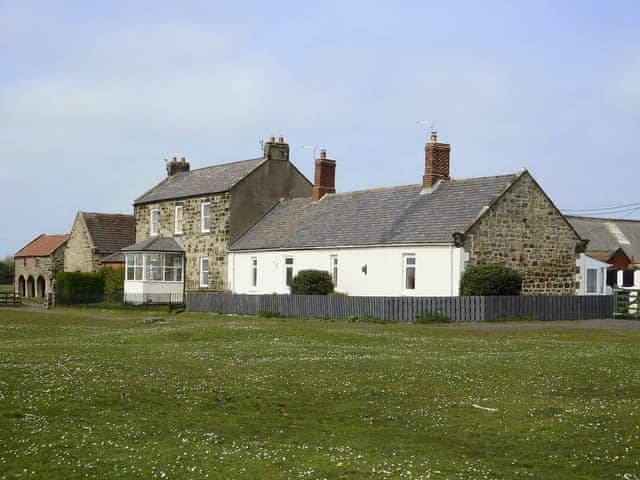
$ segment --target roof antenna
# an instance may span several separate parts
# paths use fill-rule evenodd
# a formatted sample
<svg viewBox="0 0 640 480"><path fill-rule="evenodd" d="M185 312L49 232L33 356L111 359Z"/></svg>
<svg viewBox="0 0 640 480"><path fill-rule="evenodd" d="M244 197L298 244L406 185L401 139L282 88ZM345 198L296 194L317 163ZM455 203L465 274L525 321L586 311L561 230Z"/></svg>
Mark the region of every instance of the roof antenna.
<svg viewBox="0 0 640 480"><path fill-rule="evenodd" d="M316 156L316 146L314 145L305 145L301 148L306 149L312 149L313 151L313 157L315 160Z"/></svg>
<svg viewBox="0 0 640 480"><path fill-rule="evenodd" d="M430 141L431 143L435 143L437 142L437 138L436 121L431 121L419 120L417 121L418 125L420 125L427 126L429 130L430 136Z"/></svg>
<svg viewBox="0 0 640 480"><path fill-rule="evenodd" d="M262 152L264 149L264 139L262 138L261 137L258 141L258 143Z"/></svg>

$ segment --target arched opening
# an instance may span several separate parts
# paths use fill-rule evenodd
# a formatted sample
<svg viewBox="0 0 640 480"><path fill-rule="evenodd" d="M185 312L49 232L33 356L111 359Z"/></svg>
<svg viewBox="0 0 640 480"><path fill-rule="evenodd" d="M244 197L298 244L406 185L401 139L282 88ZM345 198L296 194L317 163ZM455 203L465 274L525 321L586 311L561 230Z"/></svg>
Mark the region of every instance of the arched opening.
<svg viewBox="0 0 640 480"><path fill-rule="evenodd" d="M26 297L35 297L35 282L33 277L30 275L27 279L26 286Z"/></svg>
<svg viewBox="0 0 640 480"><path fill-rule="evenodd" d="M45 279L41 276L40 275L37 279L36 284L36 292L38 297L44 298L45 294Z"/></svg>
<svg viewBox="0 0 640 480"><path fill-rule="evenodd" d="M18 294L22 297L26 296L25 295L26 290L25 289L25 279L21 274L20 277L18 279Z"/></svg>

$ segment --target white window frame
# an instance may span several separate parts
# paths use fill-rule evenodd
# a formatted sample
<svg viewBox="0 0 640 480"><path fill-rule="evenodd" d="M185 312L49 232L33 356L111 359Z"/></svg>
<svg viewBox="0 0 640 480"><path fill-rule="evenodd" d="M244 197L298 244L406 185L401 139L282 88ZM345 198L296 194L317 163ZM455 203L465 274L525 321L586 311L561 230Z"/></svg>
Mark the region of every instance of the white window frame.
<svg viewBox="0 0 640 480"><path fill-rule="evenodd" d="M291 280L292 280L295 274L294 271L294 257L284 257L284 274L285 272L284 278L285 286L290 287ZM288 277L290 273L290 278Z"/></svg>
<svg viewBox="0 0 640 480"><path fill-rule="evenodd" d="M159 209L157 208L152 208L150 211L150 235L153 236L158 236L159 232ZM154 213L156 217L155 222L154 220Z"/></svg>
<svg viewBox="0 0 640 480"><path fill-rule="evenodd" d="M333 254L328 258L330 258L330 262L329 268L330 266L330 272L334 286L336 289L337 287L339 276L339 259L337 254Z"/></svg>
<svg viewBox="0 0 640 480"><path fill-rule="evenodd" d="M253 287L257 287L258 279L258 261L257 257L251 257L251 286Z"/></svg>
<svg viewBox="0 0 640 480"><path fill-rule="evenodd" d="M183 234L182 226L184 214L184 210L182 205L176 205L174 211L174 234L177 235Z"/></svg>
<svg viewBox="0 0 640 480"><path fill-rule="evenodd" d="M199 261L200 268L199 279L199 284L201 288L208 288L209 278L209 258L207 257L201 257ZM203 282L203 273L206 273L206 282ZM206 271L203 267L203 264L205 263L205 260L207 265Z"/></svg>
<svg viewBox="0 0 640 480"><path fill-rule="evenodd" d="M408 254L403 254L402 259L403 268L402 289L408 291L415 291L417 282L417 262L416 255L411 253L406 253ZM413 270L413 287L408 287L408 276L409 270ZM413 262L408 262L413 259Z"/></svg>
<svg viewBox="0 0 640 480"><path fill-rule="evenodd" d="M585 277L586 290L585 288L587 294L596 294L598 291L598 268L587 268L586 271Z"/></svg>
<svg viewBox="0 0 640 480"><path fill-rule="evenodd" d="M203 202L201 205L201 233L209 233L210 231L211 217L211 203L209 202ZM209 207L209 215L205 217L204 210L205 212L205 207ZM205 228L205 218L207 218L209 223L209 227Z"/></svg>

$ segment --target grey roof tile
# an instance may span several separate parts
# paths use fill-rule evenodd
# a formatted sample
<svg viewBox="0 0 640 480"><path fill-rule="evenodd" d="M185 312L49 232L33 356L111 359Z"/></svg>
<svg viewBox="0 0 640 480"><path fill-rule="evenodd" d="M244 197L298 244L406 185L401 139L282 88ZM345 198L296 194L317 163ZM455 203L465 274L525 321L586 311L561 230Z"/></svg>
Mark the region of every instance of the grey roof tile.
<svg viewBox="0 0 640 480"><path fill-rule="evenodd" d="M212 166L176 174L167 178L135 200L134 204L140 204L153 202L229 191L232 187L254 170L265 161L264 157Z"/></svg>
<svg viewBox="0 0 640 480"><path fill-rule="evenodd" d="M443 182L433 193L421 193L421 184L328 195L315 204L309 198L286 200L278 204L232 244L231 251L246 250L313 248L345 246L358 246L431 243L451 243L453 232L465 230L477 217L484 206L488 205L496 198L517 178L517 174Z"/></svg>

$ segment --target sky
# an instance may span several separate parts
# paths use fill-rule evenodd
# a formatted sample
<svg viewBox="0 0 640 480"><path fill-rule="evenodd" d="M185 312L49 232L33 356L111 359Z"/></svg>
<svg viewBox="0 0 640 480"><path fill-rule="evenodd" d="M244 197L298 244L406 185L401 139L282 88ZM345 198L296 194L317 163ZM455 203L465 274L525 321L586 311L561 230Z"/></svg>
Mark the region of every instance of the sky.
<svg viewBox="0 0 640 480"><path fill-rule="evenodd" d="M282 134L291 146L291 160L308 178L313 179L313 148L324 148L337 163L337 191L420 183L424 168L424 146L429 129L417 121L435 121L440 141L451 144L451 173L454 178L497 175L527 168L561 210L582 210L640 203L640 1L548 1L403 1L385 2L361 1L93 2L0 1L0 238L0 257L12 254L38 234L70 232L77 211L132 213L133 200L165 177L165 158L186 156L193 168L262 156L258 141ZM636 205L611 216L640 218Z"/></svg>

